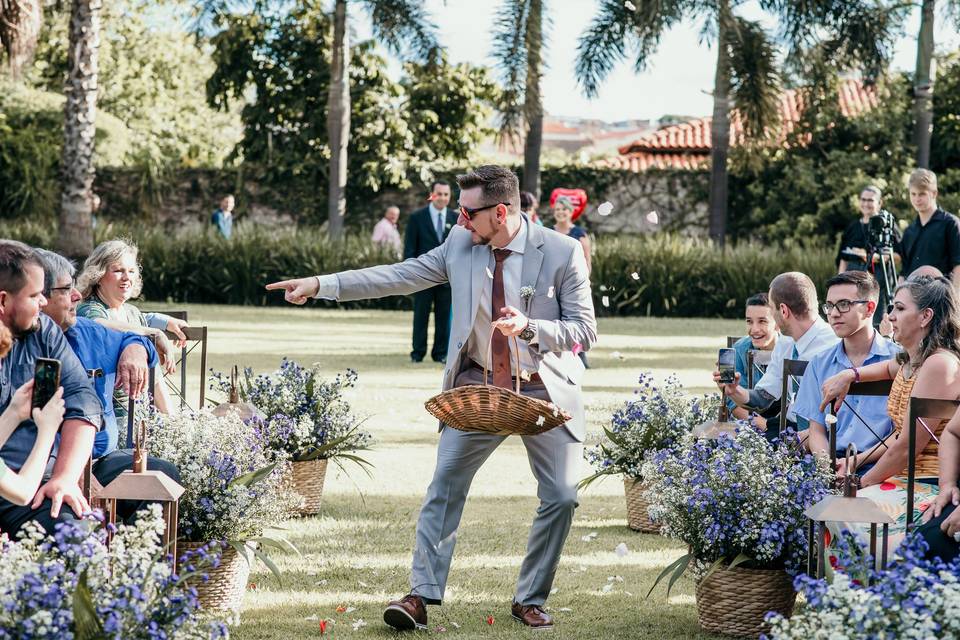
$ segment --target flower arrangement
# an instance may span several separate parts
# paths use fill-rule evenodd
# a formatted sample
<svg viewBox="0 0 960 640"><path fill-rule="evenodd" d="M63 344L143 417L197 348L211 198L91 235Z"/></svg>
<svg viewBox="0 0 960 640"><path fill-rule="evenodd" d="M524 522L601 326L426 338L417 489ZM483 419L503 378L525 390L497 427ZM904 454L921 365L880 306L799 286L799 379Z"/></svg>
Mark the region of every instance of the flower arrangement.
<svg viewBox="0 0 960 640"><path fill-rule="evenodd" d="M723 436L713 440L688 438L682 447L661 450L642 466L643 476L650 482L647 497L651 502L650 517L662 525L662 534L688 544L689 553L668 567L656 581L673 572L672 584L694 559L701 568L708 567L702 579L724 564L735 566L746 563L751 568L782 568L792 571L803 565L807 548L805 509L826 494L830 481L829 464L800 450L794 439L784 437L782 443L773 446L753 428L739 428L735 437Z"/></svg>
<svg viewBox="0 0 960 640"><path fill-rule="evenodd" d="M178 466L185 491L179 503L179 537L194 542L203 542L225 540L236 546L243 541L262 540L264 529L276 524L291 515L295 501L282 487L282 476L287 463L270 445L268 433L257 424L247 425L235 414L218 417L205 412L195 413L186 412L173 416L154 414L149 423L151 454L167 459Z"/></svg>
<svg viewBox="0 0 960 640"><path fill-rule="evenodd" d="M715 394L692 399L685 393L677 377L672 375L660 387L650 373L644 373L639 376L639 387L634 391L635 397L625 403L613 413L609 427L604 429L604 436L593 446L586 450L585 455L596 471L581 483L586 485L604 475L621 474L635 478L643 478L642 466L645 457L659 450L676 446L693 428L718 412L720 405L719 395Z"/></svg>
<svg viewBox="0 0 960 640"><path fill-rule="evenodd" d="M362 422L343 397L344 390L355 385L358 373L349 369L343 374L338 374L331 380L325 380L320 374L319 364L303 367L294 361L284 358L277 372L254 376L250 368L245 369L239 392L241 398L257 407L266 418L260 426L269 439L270 447L283 452L293 461L304 461L318 459L347 460L364 468L370 464L355 452L367 450L372 442L372 435L360 429ZM229 381L221 374L213 371L211 387L225 392L229 391Z"/></svg>
<svg viewBox="0 0 960 640"><path fill-rule="evenodd" d="M926 543L918 536L911 536L897 549L895 561L885 571L871 572L870 581L860 581L841 571L835 571L832 583L799 574L794 581L795 588L806 596L806 608L789 618L771 614L768 619L772 626L766 640L849 638L872 638L888 640L960 637L960 618L956 613L960 604L960 558L949 564L925 558Z"/></svg>
<svg viewBox="0 0 960 640"><path fill-rule="evenodd" d="M160 561L163 555L161 541L164 525L159 506L154 505L138 517L135 524L118 526L109 548L105 544L106 530L90 520L64 522L57 525L54 536L47 536L35 523L27 523L17 542L0 535L0 639L27 638L57 640L70 637L91 639L124 638L167 638L179 640L226 638L229 634L224 624L199 617L196 591L173 572L169 563ZM215 558L199 557L193 560L199 565L216 562Z"/></svg>

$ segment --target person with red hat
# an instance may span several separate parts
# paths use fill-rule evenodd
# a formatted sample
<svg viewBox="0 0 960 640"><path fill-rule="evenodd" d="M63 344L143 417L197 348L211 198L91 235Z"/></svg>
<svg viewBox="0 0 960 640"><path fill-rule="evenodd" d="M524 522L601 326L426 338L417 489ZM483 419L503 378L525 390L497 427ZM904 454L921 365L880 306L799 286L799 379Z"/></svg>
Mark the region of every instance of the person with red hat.
<svg viewBox="0 0 960 640"><path fill-rule="evenodd" d="M572 199L567 196L560 196L555 199L553 207L554 230L578 240L582 245L587 265L588 276L592 269L591 262L591 241L585 230L574 223L583 209L576 207Z"/></svg>

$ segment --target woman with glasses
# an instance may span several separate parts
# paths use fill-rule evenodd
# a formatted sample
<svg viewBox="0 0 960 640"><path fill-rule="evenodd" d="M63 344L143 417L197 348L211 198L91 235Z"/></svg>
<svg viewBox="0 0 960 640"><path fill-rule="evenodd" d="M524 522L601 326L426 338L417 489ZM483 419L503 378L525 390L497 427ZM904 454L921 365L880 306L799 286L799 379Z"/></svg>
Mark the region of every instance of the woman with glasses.
<svg viewBox="0 0 960 640"><path fill-rule="evenodd" d="M910 397L955 400L960 399L960 310L954 288L948 279L924 277L905 281L895 291L893 308L889 315L894 338L903 349L896 359L845 370L826 380L823 386L823 408L830 402L839 407L854 382L893 380L888 402L888 412L893 424L893 431L880 445L858 459L860 465L875 461L874 466L860 478L858 496L869 497L894 516L897 522L891 529L891 540L898 543L903 536L906 518L908 439L903 432L907 422ZM947 421L930 421L922 419L917 420L915 465L917 481L914 487L915 503L914 522L919 521L921 515L935 499L939 472L938 454L940 438Z"/></svg>

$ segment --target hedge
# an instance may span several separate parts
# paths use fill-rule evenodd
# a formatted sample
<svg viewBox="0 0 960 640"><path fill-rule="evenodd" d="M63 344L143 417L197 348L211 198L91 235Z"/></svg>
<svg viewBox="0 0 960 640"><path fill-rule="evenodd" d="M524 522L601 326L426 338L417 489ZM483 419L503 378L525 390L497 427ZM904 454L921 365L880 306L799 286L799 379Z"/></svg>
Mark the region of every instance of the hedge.
<svg viewBox="0 0 960 640"><path fill-rule="evenodd" d="M834 271L833 248L772 248L749 243L720 249L706 242L660 234L647 236L598 236L594 243L592 283L597 315L711 317L740 317L746 297L767 289L770 279L780 272L796 270L809 274L820 288ZM283 304L281 296L264 291L266 282L310 274L319 274L386 263L396 258L387 251L370 245L366 234L351 235L342 243L330 243L323 232L315 228L273 231L240 228L231 242L211 234L174 235L157 230L140 230L108 226L97 229L98 241L125 235L139 244L144 280L143 296L148 299L195 303L252 305ZM53 230L38 224L12 225L0 225L0 234L36 245L52 246ZM410 298L393 297L343 304L346 308L411 309ZM333 307L337 303L319 302Z"/></svg>

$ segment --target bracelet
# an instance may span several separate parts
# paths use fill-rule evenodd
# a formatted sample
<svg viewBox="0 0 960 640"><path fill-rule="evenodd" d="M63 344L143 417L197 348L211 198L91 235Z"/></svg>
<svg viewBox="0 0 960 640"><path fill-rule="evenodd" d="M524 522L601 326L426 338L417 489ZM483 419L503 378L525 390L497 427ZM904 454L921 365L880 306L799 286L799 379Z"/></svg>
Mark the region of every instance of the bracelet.
<svg viewBox="0 0 960 640"><path fill-rule="evenodd" d="M857 367L850 367L850 369L854 372L855 378L855 383L860 383L861 379L860 373Z"/></svg>

